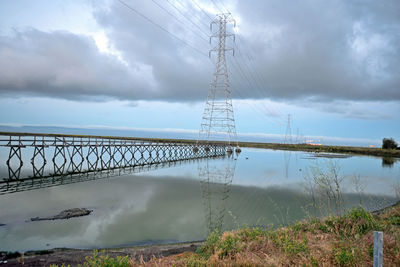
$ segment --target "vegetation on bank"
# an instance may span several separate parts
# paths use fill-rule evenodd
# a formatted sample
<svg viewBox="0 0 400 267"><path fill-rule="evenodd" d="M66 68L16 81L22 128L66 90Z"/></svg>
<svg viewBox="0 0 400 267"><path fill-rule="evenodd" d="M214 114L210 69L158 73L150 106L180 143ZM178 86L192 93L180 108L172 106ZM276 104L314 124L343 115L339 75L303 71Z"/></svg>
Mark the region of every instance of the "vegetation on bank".
<svg viewBox="0 0 400 267"><path fill-rule="evenodd" d="M332 216L322 219L311 218L294 224L290 226L277 229L267 228L254 228L244 227L240 229L223 233L217 232L211 233L201 248L195 253L188 252L163 258L154 258L148 262L136 261L132 258L126 257L111 258L106 256L99 256L96 252L92 257L88 257L82 266L371 266L373 261L373 230L379 230L384 232L384 266L400 266L400 204L387 209L379 215L374 215L361 208L356 208L343 216Z"/></svg>
<svg viewBox="0 0 400 267"><path fill-rule="evenodd" d="M400 158L400 150L364 147L338 146L317 145L305 144L291 144L269 143L243 142L239 142L240 147L261 148L280 150L303 151L315 152L318 153L324 152L331 153L339 153L361 155L365 155L385 157L395 157Z"/></svg>
<svg viewBox="0 0 400 267"><path fill-rule="evenodd" d="M385 149L397 149L398 147L398 145L396 141L392 138L383 138L382 143L382 148Z"/></svg>
<svg viewBox="0 0 400 267"><path fill-rule="evenodd" d="M224 266L238 265L243 266L371 266L373 261L373 230L379 230L384 232L384 266L400 266L400 206L398 205L379 216L375 216L361 208L354 209L343 217L334 216L323 219L317 219L313 218L306 221L299 222L293 225L275 230L271 229L253 228L244 227L238 230L222 233L212 233L197 253L187 253L183 255L177 255L162 259L155 259L144 265L151 265L156 264L168 266L207 266L211 265Z"/></svg>

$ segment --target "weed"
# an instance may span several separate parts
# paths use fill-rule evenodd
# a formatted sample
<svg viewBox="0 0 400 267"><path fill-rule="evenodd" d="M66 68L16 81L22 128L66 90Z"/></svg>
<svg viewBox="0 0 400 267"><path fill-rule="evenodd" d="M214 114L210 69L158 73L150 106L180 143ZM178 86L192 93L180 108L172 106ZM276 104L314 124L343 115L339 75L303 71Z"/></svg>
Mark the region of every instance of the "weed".
<svg viewBox="0 0 400 267"><path fill-rule="evenodd" d="M392 225L400 226L400 216L391 216L387 218L387 222Z"/></svg>
<svg viewBox="0 0 400 267"><path fill-rule="evenodd" d="M343 244L340 244L338 248L334 248L332 252L334 256L336 263L340 266L354 266L357 260L355 248L351 246Z"/></svg>
<svg viewBox="0 0 400 267"><path fill-rule="evenodd" d="M308 224L303 222L299 222L295 223L295 224L291 226L291 229L295 231L296 232L305 232L309 230L310 230L310 228Z"/></svg>
<svg viewBox="0 0 400 267"><path fill-rule="evenodd" d="M206 260L195 255L191 255L185 259L184 265L190 267L203 267L207 266L207 260Z"/></svg>
<svg viewBox="0 0 400 267"><path fill-rule="evenodd" d="M285 231L275 232L271 233L272 242L273 242L278 249L282 252L293 255L296 255L300 253L308 252L309 250L307 246L308 241L306 237L303 237L301 241L297 241L295 236L291 235L290 235L288 230L283 230Z"/></svg>
<svg viewBox="0 0 400 267"><path fill-rule="evenodd" d="M311 266L314 267L318 267L319 265L319 264L318 260L313 257L311 257Z"/></svg>
<svg viewBox="0 0 400 267"><path fill-rule="evenodd" d="M359 234L362 235L372 230L380 230L383 228L373 216L372 214L361 207L359 207L350 211L350 213L345 217L348 217L351 221L350 225L352 225L355 231L354 235L355 234Z"/></svg>
<svg viewBox="0 0 400 267"><path fill-rule="evenodd" d="M238 232L238 235L241 239L243 241L253 241L258 239L262 236L264 235L264 231L259 227L250 228L247 225Z"/></svg>
<svg viewBox="0 0 400 267"><path fill-rule="evenodd" d="M93 256L91 257L86 257L86 259L84 263L83 264L84 267L95 267L99 266L104 267L127 267L131 266L129 257L127 256L123 257L119 256L112 258L107 255L103 256L101 255L99 256L97 251L94 251Z"/></svg>
<svg viewBox="0 0 400 267"><path fill-rule="evenodd" d="M233 255L241 251L242 248L241 244L240 239L237 235L230 233L226 233L222 238L220 243L218 247L219 251L218 254L219 258L223 258L229 255Z"/></svg>
<svg viewBox="0 0 400 267"><path fill-rule="evenodd" d="M214 231L209 234L205 242L197 251L197 252L200 256L205 258L208 259L211 255L215 253L215 249L217 244L220 240L221 236L221 232L219 231Z"/></svg>

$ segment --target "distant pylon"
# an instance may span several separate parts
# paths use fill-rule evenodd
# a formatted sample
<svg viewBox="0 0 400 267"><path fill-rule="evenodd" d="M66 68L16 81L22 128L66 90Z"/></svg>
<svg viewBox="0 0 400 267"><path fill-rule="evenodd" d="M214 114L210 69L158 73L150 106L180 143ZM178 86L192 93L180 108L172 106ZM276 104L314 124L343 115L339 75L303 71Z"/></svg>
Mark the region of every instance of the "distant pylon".
<svg viewBox="0 0 400 267"><path fill-rule="evenodd" d="M210 35L210 43L212 38L218 37L218 45L209 52L210 58L212 52L216 52L217 56L213 78L211 82L208 95L205 106L199 133L199 140L206 141L222 140L227 142L227 146L230 147L237 144L237 137L230 87L226 62L225 52L232 50L234 54L233 48L226 48L226 41L227 37L233 37L234 42L234 34L228 33L226 29L227 23L233 22L235 27L235 21L230 14L218 14L215 19L211 22L210 26L211 32L213 24L218 25L218 30Z"/></svg>
<svg viewBox="0 0 400 267"><path fill-rule="evenodd" d="M292 139L291 128L291 116L292 115L288 114L288 118L286 130L285 134L285 138L284 143L287 144L291 144L293 143Z"/></svg>

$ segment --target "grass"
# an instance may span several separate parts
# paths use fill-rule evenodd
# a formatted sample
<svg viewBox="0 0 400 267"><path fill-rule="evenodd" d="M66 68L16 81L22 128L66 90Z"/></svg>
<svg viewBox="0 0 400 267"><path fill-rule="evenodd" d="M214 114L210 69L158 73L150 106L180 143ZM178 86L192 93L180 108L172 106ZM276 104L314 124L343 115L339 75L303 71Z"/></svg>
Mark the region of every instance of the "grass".
<svg viewBox="0 0 400 267"><path fill-rule="evenodd" d="M128 267L132 265L133 265L133 260L131 259L127 256L124 257L120 256L113 258L106 255L101 255L99 256L97 251L95 251L92 257L87 257L85 261L81 266L86 267L95 267L99 266L110 267Z"/></svg>
<svg viewBox="0 0 400 267"><path fill-rule="evenodd" d="M389 157L385 160L392 160L391 157L400 158L400 150L392 149L373 148L367 147L340 146L315 145L305 144L292 144L270 143L242 142L239 142L239 146L243 147L260 148L280 150L301 151L317 152L340 153L346 154L365 155L385 157Z"/></svg>
<svg viewBox="0 0 400 267"><path fill-rule="evenodd" d="M400 266L400 203L379 215L374 215L361 208L355 208L342 217L332 216L322 219L313 218L295 223L291 226L273 229L243 227L236 230L224 232L214 232L210 234L202 246L195 252L187 252L163 258L154 258L148 262L138 262L126 257L110 258L106 256L100 256L96 253L85 261L81 266L371 266L373 259L373 231L379 230L384 232L384 266Z"/></svg>
<svg viewBox="0 0 400 267"><path fill-rule="evenodd" d="M135 265L134 261L127 256L121 257L123 256L118 256L113 258L106 255L99 255L98 251L96 249L93 254L93 256L88 257L87 256L85 261L83 264L79 264L78 266L83 267L96 267L100 266L105 267L129 267ZM63 264L61 265L52 264L50 267L70 267L70 265Z"/></svg>

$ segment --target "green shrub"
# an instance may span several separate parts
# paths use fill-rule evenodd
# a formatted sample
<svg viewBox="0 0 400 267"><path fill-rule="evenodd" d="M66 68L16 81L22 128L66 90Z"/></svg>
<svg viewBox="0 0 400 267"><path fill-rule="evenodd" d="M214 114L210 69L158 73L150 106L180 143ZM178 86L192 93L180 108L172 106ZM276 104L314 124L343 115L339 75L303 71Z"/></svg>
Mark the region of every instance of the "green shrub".
<svg viewBox="0 0 400 267"><path fill-rule="evenodd" d="M354 266L357 260L355 248L348 245L340 244L339 248L335 248L333 249L333 253L336 263L340 266Z"/></svg>
<svg viewBox="0 0 400 267"><path fill-rule="evenodd" d="M295 224L291 226L291 230L292 229L297 232L304 232L310 230L309 228L309 224L312 222L308 223L300 222L296 222Z"/></svg>
<svg viewBox="0 0 400 267"><path fill-rule="evenodd" d="M214 231L209 234L205 242L197 251L198 254L203 257L208 259L211 255L215 253L215 251L217 244L220 240L221 236L221 232L219 231Z"/></svg>
<svg viewBox="0 0 400 267"><path fill-rule="evenodd" d="M387 218L388 223L394 225L400 226L400 216L389 216L391 217Z"/></svg>
<svg viewBox="0 0 400 267"><path fill-rule="evenodd" d="M241 244L240 239L238 236L231 234L227 234L221 241L218 247L219 248L219 252L218 254L219 258L223 258L229 255L233 255L241 251L242 247Z"/></svg>
<svg viewBox="0 0 400 267"><path fill-rule="evenodd" d="M196 255L192 255L184 259L184 265L190 267L206 267L207 265L207 260L204 259L199 257Z"/></svg>
<svg viewBox="0 0 400 267"><path fill-rule="evenodd" d="M272 241L275 245L280 251L288 254L295 255L299 253L308 252L309 250L307 246L308 242L307 238L303 237L301 241L297 241L294 235L289 235L288 231L281 231L279 232L272 232L270 236Z"/></svg>
<svg viewBox="0 0 400 267"><path fill-rule="evenodd" d="M311 257L311 266L314 267L318 267L319 265L319 264L318 260L313 257Z"/></svg>
<svg viewBox="0 0 400 267"><path fill-rule="evenodd" d="M344 239L355 237L359 237L367 233L372 230L382 230L382 225L376 220L372 214L361 207L352 209L346 216L340 217L330 217L324 220L324 223L318 228L326 233L331 232L335 233L339 235Z"/></svg>
<svg viewBox="0 0 400 267"><path fill-rule="evenodd" d="M83 264L84 267L95 267L99 266L104 267L129 267L130 265L130 260L128 256L123 257L119 256L112 258L107 255L103 256L101 255L99 256L97 251L94 251L93 256L91 257L86 257L86 259L84 263Z"/></svg>
<svg viewBox="0 0 400 267"><path fill-rule="evenodd" d="M246 226L238 232L238 235L242 241L252 241L256 240L265 235L264 230L259 227L250 228L247 226Z"/></svg>
<svg viewBox="0 0 400 267"><path fill-rule="evenodd" d="M383 228L373 216L371 213L360 207L359 207L352 210L351 210L347 216L351 221L351 225L354 225L356 233L361 234L361 235L366 233L372 230L380 230Z"/></svg>

